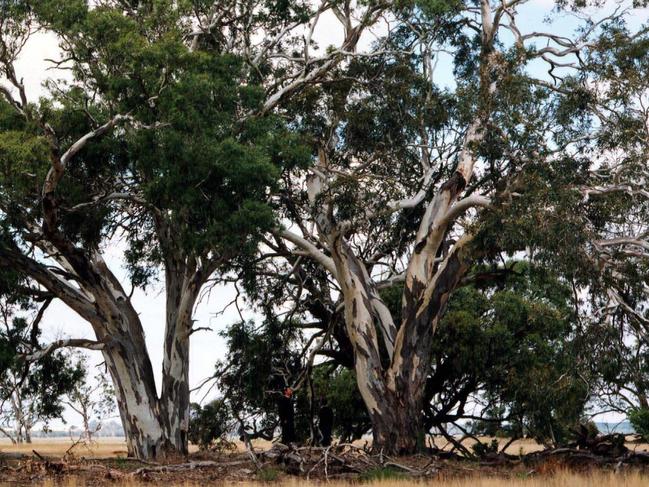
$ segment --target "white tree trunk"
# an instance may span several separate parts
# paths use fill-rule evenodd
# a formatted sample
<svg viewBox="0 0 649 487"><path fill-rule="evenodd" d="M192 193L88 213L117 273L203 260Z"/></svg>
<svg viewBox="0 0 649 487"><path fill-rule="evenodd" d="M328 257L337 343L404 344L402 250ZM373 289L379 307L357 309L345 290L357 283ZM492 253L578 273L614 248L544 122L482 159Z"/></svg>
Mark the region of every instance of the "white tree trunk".
<svg viewBox="0 0 649 487"><path fill-rule="evenodd" d="M161 396L161 407L165 421L164 425L168 438L176 445L180 446L179 452L187 454L190 405L189 378L189 362L190 340L193 322L193 311L202 283L202 273L196 270L194 265L174 265L166 270L167 311L163 363L163 376Z"/></svg>

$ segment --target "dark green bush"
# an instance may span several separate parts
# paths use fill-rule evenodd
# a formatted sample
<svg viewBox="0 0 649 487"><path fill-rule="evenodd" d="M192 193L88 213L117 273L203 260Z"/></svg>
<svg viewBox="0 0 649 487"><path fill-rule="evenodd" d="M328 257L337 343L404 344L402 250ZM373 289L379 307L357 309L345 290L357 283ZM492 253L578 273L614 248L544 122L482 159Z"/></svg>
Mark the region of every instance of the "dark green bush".
<svg viewBox="0 0 649 487"><path fill-rule="evenodd" d="M202 407L195 403L191 404L189 432L188 439L202 450L214 449L221 450L230 448L232 444L227 438L230 428L230 417L228 409L225 403L222 399L217 399Z"/></svg>
<svg viewBox="0 0 649 487"><path fill-rule="evenodd" d="M629 413L629 420L637 434L641 435L645 440L649 440L649 410L642 408L633 408Z"/></svg>

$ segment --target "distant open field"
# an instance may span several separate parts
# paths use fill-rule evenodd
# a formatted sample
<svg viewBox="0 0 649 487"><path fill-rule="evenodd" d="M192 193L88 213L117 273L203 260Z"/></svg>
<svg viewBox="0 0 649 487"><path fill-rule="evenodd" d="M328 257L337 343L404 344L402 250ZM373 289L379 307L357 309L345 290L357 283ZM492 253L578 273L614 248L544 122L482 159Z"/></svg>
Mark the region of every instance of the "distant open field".
<svg viewBox="0 0 649 487"><path fill-rule="evenodd" d="M31 444L26 443L14 445L6 438L0 439L0 452L21 453L29 454L34 450L45 456L52 456L59 457L64 455L73 445L73 441L69 438L61 437L63 438L35 438ZM84 444L79 444L71 450L75 455L92 458L96 457L127 456L126 444L123 438L100 438L88 448Z"/></svg>
<svg viewBox="0 0 649 487"><path fill-rule="evenodd" d="M123 438L99 438L91 445L79 444L70 449L73 444L71 438L35 438L32 444L25 444L13 445L7 438L0 438L0 452L21 453L31 454L33 449L42 455L58 457L65 455L68 450L76 456L89 458L108 457L127 457L126 443ZM544 448L532 439L522 439L514 442L507 448L506 452L513 455L530 453ZM649 444L628 443L627 447L634 451L644 451L649 452ZM256 449L265 450L273 446L271 442L264 440L255 440L253 443ZM439 448L450 449L450 445L446 440L439 438L434 441ZM469 448L473 444L474 440L466 440L462 443ZM235 442L240 451L245 451L243 443ZM190 444L190 453L196 452L199 448ZM498 438L499 443L503 445L509 440L505 438ZM357 446L363 446L364 441L357 441ZM491 438L483 438L488 442Z"/></svg>

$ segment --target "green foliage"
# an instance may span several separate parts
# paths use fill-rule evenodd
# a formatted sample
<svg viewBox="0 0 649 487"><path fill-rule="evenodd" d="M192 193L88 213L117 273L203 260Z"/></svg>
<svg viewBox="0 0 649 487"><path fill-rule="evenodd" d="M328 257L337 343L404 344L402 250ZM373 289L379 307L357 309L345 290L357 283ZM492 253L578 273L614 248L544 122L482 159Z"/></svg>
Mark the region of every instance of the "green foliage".
<svg viewBox="0 0 649 487"><path fill-rule="evenodd" d="M272 482L276 481L279 477L281 472L278 468L272 467L267 466L260 469L257 473L257 477L260 481L265 482Z"/></svg>
<svg viewBox="0 0 649 487"><path fill-rule="evenodd" d="M50 165L50 149L39 124L50 124L62 149L117 113L128 114L133 120L86 145L69 164L57 190L60 229L66 237L86 250L96 248L119 229L124 230L127 243L126 260L134 285L144 286L156 275L160 265L171 255L219 255L224 269L252 258L261 235L277 223L270 200L282 171L311 162L311 148L302 136L289 130L286 121L275 114L259 114L265 95L264 83L239 56L207 45L191 50L186 43L187 15L209 8L201 2L174 2L162 0L135 4L104 3L89 9L87 2L39 2L28 7L32 18L65 39L65 56L70 58L73 83L57 85L50 96L29 107L38 123L31 127L3 99L0 103L0 202L14 238L20 241L27 222L39 219L42 183ZM249 22L270 30L287 22L307 19L308 6L297 1L285 5L269 4L257 10ZM137 211L123 212L130 198L140 201ZM118 201L104 197L112 193L126 195Z"/></svg>
<svg viewBox="0 0 649 487"><path fill-rule="evenodd" d="M472 449L476 456L480 458L484 458L494 454L497 454L499 450L499 444L498 440L494 438L491 442L486 444L481 442L478 442L472 445Z"/></svg>
<svg viewBox="0 0 649 487"><path fill-rule="evenodd" d="M570 289L546 269L533 267L521 262L509 266L510 274L501 287L491 288L468 287L460 289L449 302L449 309L441 324L435 349L437 363L452 363L457 375L445 377L452 384L456 381L463 383L462 375L466 374L497 405L504 409L514 434L529 434L543 442L564 443L569 435L569 428L580 421L588 396L588 388L580 376L577 364L575 343L571 340L575 325Z"/></svg>
<svg viewBox="0 0 649 487"><path fill-rule="evenodd" d="M311 153L300 145L300 140L286 131L279 120L272 117L250 118L242 122L238 120L239 114L256 109L260 99L260 89L252 85L241 85L240 80L244 73L244 63L232 56L216 56L193 52L180 58L182 70L176 65L178 81L162 92L157 103L156 118L170 125L160 130L139 132L130 139L135 161L143 177L143 191L149 203L166 210L168 223L179 231L176 237L184 251L201 253L213 248L227 256L255 252L258 236L274 224L274 218L267 199L282 168L305 164ZM137 237L148 241L147 234Z"/></svg>
<svg viewBox="0 0 649 487"><path fill-rule="evenodd" d="M215 399L204 406L194 403L191 404L190 420L188 437L189 441L198 446L202 450L221 450L230 446L227 436L230 431L232 418L226 403L223 399Z"/></svg>
<svg viewBox="0 0 649 487"><path fill-rule="evenodd" d="M238 323L233 325L224 333L229 351L228 359L217 365L216 377L231 416L245 418L245 425L250 436L272 437L277 424L278 397L286 386L294 386L305 374L304 354L300 353L304 343L301 330L269 320L259 325L248 323ZM319 408L326 405L332 409L334 420L334 434L345 442L358 439L370 429L369 416L357 388L354 373L342 367L321 364L312 366L311 383L306 382L294 393L295 429L299 441L307 440L311 431L312 410L317 416Z"/></svg>
<svg viewBox="0 0 649 487"><path fill-rule="evenodd" d="M510 255L529 247L534 248L534 259L543 265L563 269L567 275L572 275L580 282L587 282L592 275L589 257L586 251L589 233L587 228L588 222L583 218L585 211L581 206L579 195L556 180L571 171L578 171L578 161L561 161L567 163L561 167L529 168L529 172L521 174L523 195L507 201L505 206L487 214L480 224L476 245L491 257L503 251Z"/></svg>
<svg viewBox="0 0 649 487"><path fill-rule="evenodd" d="M267 320L260 325L250 322L235 323L222 333L225 339L229 352L227 361L217 363L215 375L221 391L234 417L241 417L251 436L271 437L277 425L277 401L286 386L293 385L302 370L299 349L301 330L296 326L284 326L275 320ZM303 424L298 429L304 436L309 430Z"/></svg>
<svg viewBox="0 0 649 487"><path fill-rule="evenodd" d="M297 347L300 331L297 327L284 326L276 322L268 321L259 326L251 322L242 322L233 324L223 333L229 352L228 362L217 365L217 374L222 388L228 391L228 398L232 403L241 404L248 401L251 406L258 407L268 402L266 391L271 390L279 393L288 385L291 377L296 377L301 369Z"/></svg>
<svg viewBox="0 0 649 487"><path fill-rule="evenodd" d="M645 442L649 437L649 410L645 408L634 408L629 411L628 417L635 431L645 439Z"/></svg>

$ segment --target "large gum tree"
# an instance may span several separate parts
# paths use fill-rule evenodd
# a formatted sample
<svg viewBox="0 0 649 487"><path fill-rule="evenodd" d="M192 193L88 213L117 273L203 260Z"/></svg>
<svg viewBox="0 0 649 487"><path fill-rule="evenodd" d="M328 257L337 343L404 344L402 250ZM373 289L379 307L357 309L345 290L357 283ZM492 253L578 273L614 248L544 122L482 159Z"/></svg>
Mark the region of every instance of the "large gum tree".
<svg viewBox="0 0 649 487"><path fill-rule="evenodd" d="M273 114L279 105L306 86L312 86L354 52L364 30L375 24L386 6L381 2L273 2L257 0L199 1L111 1L89 1L3 2L0 8L0 260L2 272L16 272L27 281L23 289L27 295L45 292L62 301L91 326L96 339L61 339L32 354L35 359L64 346L81 347L101 351L113 381L130 455L145 459L187 453L189 406L189 346L194 327L192 316L200 292L208 280L245 260L255 251L257 236L275 224L268 199L281 170L307 163L311 150L287 130L285 120ZM157 392L141 319L132 303L129 287L144 286L160 273L163 277L166 306L161 390ZM15 68L22 49L36 32L47 32L60 44L61 58L49 61L52 75L67 73L63 82L50 82L42 98L27 92L21 73ZM314 38L321 17L331 15L341 26L340 42L325 51L316 49ZM105 249L120 239L124 244L131 282L121 282L105 261Z"/></svg>
<svg viewBox="0 0 649 487"><path fill-rule="evenodd" d="M592 70L591 60L610 57L628 37L622 10L602 10L595 19L575 14L571 32L551 22L545 31L533 31L524 13L526 2L434 2L402 3L396 26L371 54L346 67L346 76L306 93L293 109L303 114L301 129L317 136L318 158L307 170L293 170L284 178L284 223L264 242L272 251L264 271L273 289L273 276L293 285L277 307L292 318L302 312L305 322L317 329L313 353L341 361L351 354L358 387L370 415L375 449L404 454L416 450L423 436L422 409L436 328L444 314L450 294L473 279L469 269L482 260L492 262L521 251L533 260L560 265L568 283L584 290L595 273L592 239L608 216L583 195L596 194L599 174L616 164L611 155L623 144L610 139L605 147L601 142L602 125L594 122L610 93L599 97L601 73ZM638 78L646 49L640 47L626 51L625 76ZM402 285L401 308L397 316L387 307L383 290ZM601 217L599 224L587 219L595 213ZM584 5L561 5L569 12ZM643 39L647 31L639 30L633 39Z"/></svg>

